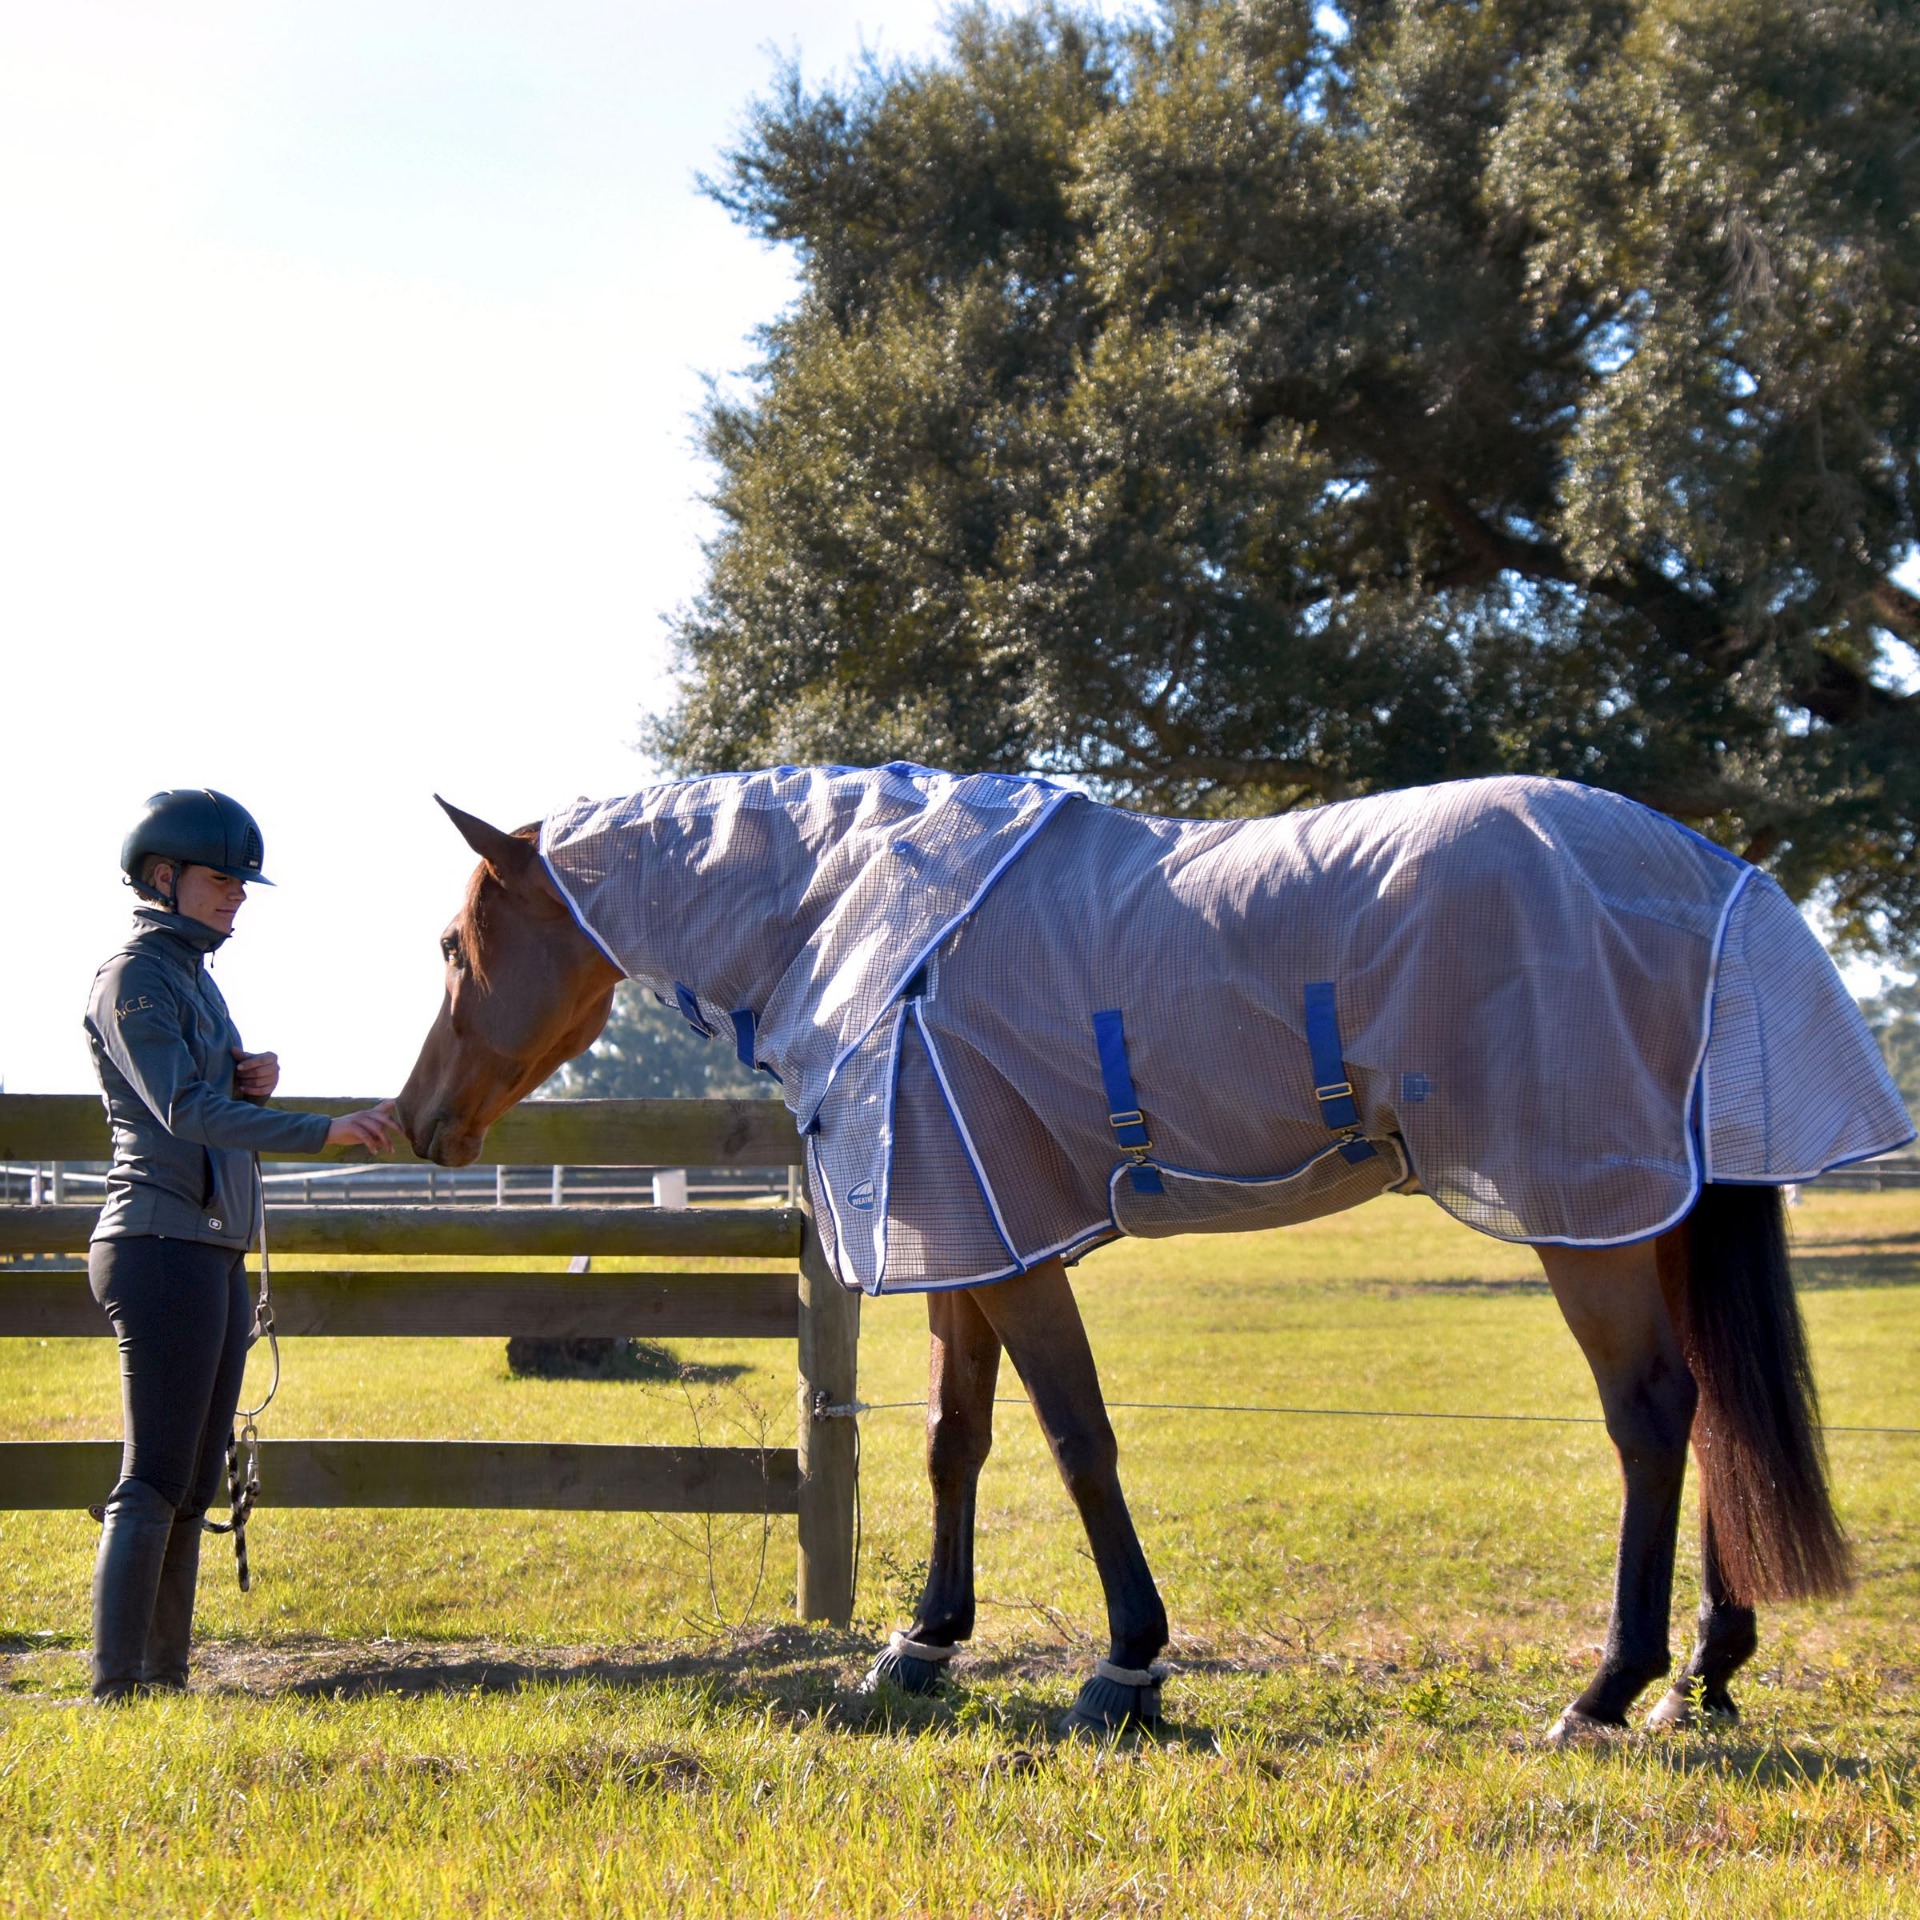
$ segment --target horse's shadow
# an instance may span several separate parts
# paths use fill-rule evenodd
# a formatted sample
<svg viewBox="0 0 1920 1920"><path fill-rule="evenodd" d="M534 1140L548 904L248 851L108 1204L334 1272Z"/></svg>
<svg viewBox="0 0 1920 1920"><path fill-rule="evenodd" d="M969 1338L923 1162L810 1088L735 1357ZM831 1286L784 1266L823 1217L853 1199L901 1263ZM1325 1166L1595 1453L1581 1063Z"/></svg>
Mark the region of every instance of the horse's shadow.
<svg viewBox="0 0 1920 1920"><path fill-rule="evenodd" d="M1619 1759L1645 1765L1650 1757L1660 1767L1686 1776L1719 1777L1756 1787L1788 1789L1869 1778L1880 1772L1882 1764L1866 1757L1783 1743L1778 1738L1752 1737L1733 1731L1693 1737L1647 1736L1621 1743Z"/></svg>
<svg viewBox="0 0 1920 1920"><path fill-rule="evenodd" d="M609 1654L580 1657L559 1649L548 1655L407 1645L382 1654L366 1648L336 1664L311 1649L290 1650L280 1661L240 1658L227 1662L214 1683L228 1691L347 1702L378 1697L422 1698L440 1695L513 1693L537 1688L586 1685L635 1690L688 1681L704 1689L801 1706L831 1691L851 1652L867 1643L846 1635L794 1627L777 1629L737 1641L651 1656Z"/></svg>
<svg viewBox="0 0 1920 1920"><path fill-rule="evenodd" d="M890 1688L866 1695L851 1685L876 1650L868 1635L795 1625L702 1647L649 1656L542 1654L406 1645L369 1659L366 1647L333 1665L326 1651L300 1647L275 1654L213 1654L212 1690L238 1694L348 1703L384 1698L417 1700L442 1696L501 1695L546 1688L589 1686L621 1691L688 1685L725 1704L743 1703L791 1721L817 1722L855 1733L922 1735L960 1726L968 1699L964 1686L917 1698ZM1012 1742L1056 1740L1064 1702L1040 1691L1054 1668L1077 1677L1079 1662L987 1657L977 1664L980 1679L1026 1682L995 1703L994 1724ZM1129 1741L1207 1750L1217 1742L1212 1728L1169 1720L1149 1734L1124 1736Z"/></svg>

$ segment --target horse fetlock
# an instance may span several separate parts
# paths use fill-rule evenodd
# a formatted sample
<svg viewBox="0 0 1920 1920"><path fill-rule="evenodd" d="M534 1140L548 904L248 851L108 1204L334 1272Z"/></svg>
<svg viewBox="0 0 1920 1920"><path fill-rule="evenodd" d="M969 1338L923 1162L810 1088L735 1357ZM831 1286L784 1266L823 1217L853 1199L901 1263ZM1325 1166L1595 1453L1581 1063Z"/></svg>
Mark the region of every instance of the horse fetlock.
<svg viewBox="0 0 1920 1920"><path fill-rule="evenodd" d="M1758 1646L1757 1621L1754 1609L1724 1602L1717 1604L1703 1603L1698 1614L1697 1645L1688 1663L1687 1674L1703 1677L1710 1685L1718 1685L1724 1690L1725 1679L1751 1659Z"/></svg>
<svg viewBox="0 0 1920 1920"><path fill-rule="evenodd" d="M951 1648L972 1638L975 1624L973 1605L969 1602L963 1606L923 1605L906 1637L911 1641L925 1645Z"/></svg>
<svg viewBox="0 0 1920 1920"><path fill-rule="evenodd" d="M1736 1726L1740 1718L1738 1709L1723 1683L1713 1686L1697 1676L1690 1680L1684 1678L1667 1692L1649 1713L1645 1724L1650 1731L1691 1731Z"/></svg>
<svg viewBox="0 0 1920 1920"><path fill-rule="evenodd" d="M1671 1657L1664 1650L1657 1656L1649 1655L1636 1659L1612 1655L1567 1711L1595 1723L1620 1727L1625 1726L1627 1713L1638 1695L1651 1683L1671 1670Z"/></svg>
<svg viewBox="0 0 1920 1920"><path fill-rule="evenodd" d="M1611 1743L1623 1737L1626 1731L1624 1719L1604 1720L1585 1713L1575 1704L1564 1709L1542 1736L1543 1744L1560 1748Z"/></svg>
<svg viewBox="0 0 1920 1920"><path fill-rule="evenodd" d="M1168 1644L1169 1625L1163 1612L1157 1618L1149 1620L1134 1630L1114 1629L1111 1634L1109 1652L1105 1664L1118 1669L1145 1671L1151 1668Z"/></svg>

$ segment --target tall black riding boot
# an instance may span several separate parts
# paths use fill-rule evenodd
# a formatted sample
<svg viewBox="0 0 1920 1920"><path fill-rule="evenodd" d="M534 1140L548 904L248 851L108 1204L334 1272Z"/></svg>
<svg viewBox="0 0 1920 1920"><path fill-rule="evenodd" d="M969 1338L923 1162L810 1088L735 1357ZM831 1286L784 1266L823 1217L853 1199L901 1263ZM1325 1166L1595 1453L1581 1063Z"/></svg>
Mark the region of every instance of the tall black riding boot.
<svg viewBox="0 0 1920 1920"><path fill-rule="evenodd" d="M145 1686L158 1690L184 1690L188 1684L189 1658L204 1518L203 1514L176 1515L167 1545L140 1677Z"/></svg>
<svg viewBox="0 0 1920 1920"><path fill-rule="evenodd" d="M164 1565L174 1526L175 1509L159 1492L141 1480L121 1480L106 1503L93 1584L93 1630L92 1694L99 1701L125 1700L139 1689Z"/></svg>

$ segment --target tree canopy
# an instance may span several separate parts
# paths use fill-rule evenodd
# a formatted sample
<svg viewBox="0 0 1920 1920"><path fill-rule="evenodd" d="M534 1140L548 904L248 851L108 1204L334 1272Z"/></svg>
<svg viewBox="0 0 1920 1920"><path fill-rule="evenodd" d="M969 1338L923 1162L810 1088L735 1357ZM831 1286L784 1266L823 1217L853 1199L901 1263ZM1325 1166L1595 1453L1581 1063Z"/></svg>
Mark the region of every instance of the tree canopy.
<svg viewBox="0 0 1920 1920"><path fill-rule="evenodd" d="M1625 792L1696 824L1826 902L1843 939L1909 953L1920 943L1920 696L1915 693L1920 601L1891 580L1914 540L1920 390L1920 17L1898 0L1480 0L1473 5L1400 0L1170 0L1136 24L1111 28L1064 5L955 14L939 57L863 68L819 91L784 69L709 188L754 234L797 250L802 286L743 389L717 393L704 423L721 519L701 597L677 621L683 695L649 744L685 771L823 758L1074 772L1129 803L1214 813L1279 810L1388 787L1505 770L1566 776Z"/></svg>

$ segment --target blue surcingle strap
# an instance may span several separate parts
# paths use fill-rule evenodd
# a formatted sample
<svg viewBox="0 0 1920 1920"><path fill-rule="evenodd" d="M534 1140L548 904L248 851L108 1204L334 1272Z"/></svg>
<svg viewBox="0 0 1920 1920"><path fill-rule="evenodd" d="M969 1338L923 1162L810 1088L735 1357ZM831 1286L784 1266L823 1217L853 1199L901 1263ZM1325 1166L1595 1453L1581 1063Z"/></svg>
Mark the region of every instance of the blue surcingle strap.
<svg viewBox="0 0 1920 1920"><path fill-rule="evenodd" d="M686 984L675 981L674 986L676 1004L683 1015L694 1029L704 1038L712 1039L715 1030L702 1014L696 996Z"/></svg>
<svg viewBox="0 0 1920 1920"><path fill-rule="evenodd" d="M1340 1138L1339 1153L1351 1164L1376 1156L1376 1149L1361 1136L1361 1117L1345 1067L1333 981L1308 983L1304 988L1305 1028L1315 1083L1315 1094L1326 1126Z"/></svg>
<svg viewBox="0 0 1920 1920"><path fill-rule="evenodd" d="M1094 1012L1093 1024L1103 1084L1109 1108L1109 1120L1119 1147L1135 1161L1128 1174L1135 1193L1163 1193L1164 1185L1159 1170L1146 1159L1153 1145L1138 1101L1128 1060L1121 1009Z"/></svg>
<svg viewBox="0 0 1920 1920"><path fill-rule="evenodd" d="M755 1050L757 1016L752 1008L741 1008L731 1012L730 1019L733 1026L737 1056L742 1064L751 1070L756 1067Z"/></svg>
<svg viewBox="0 0 1920 1920"><path fill-rule="evenodd" d="M741 1063L750 1069L756 1069L780 1082L782 1077L774 1067L758 1063L756 1057L757 1015L751 1007L732 1010L729 1016L734 1030L736 1052Z"/></svg>

